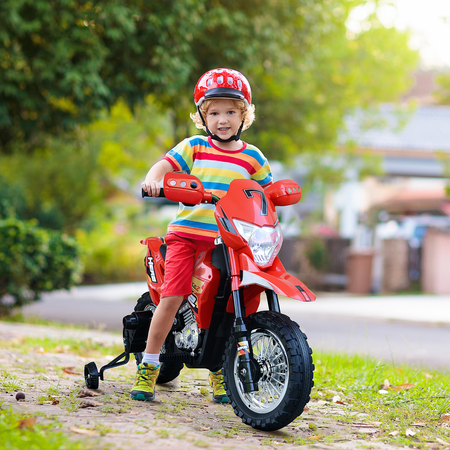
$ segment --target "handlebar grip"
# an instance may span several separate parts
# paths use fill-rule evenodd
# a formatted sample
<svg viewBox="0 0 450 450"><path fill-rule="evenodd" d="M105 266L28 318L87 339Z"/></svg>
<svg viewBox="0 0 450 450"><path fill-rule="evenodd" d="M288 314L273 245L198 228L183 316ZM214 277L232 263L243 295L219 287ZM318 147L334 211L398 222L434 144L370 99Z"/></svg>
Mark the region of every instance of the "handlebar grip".
<svg viewBox="0 0 450 450"><path fill-rule="evenodd" d="M142 198L149 197L154 197L150 195L143 189L142 188L141 195L142 193ZM165 198L164 191L164 189L162 188L160 188L160 192L158 196L158 197L162 197Z"/></svg>

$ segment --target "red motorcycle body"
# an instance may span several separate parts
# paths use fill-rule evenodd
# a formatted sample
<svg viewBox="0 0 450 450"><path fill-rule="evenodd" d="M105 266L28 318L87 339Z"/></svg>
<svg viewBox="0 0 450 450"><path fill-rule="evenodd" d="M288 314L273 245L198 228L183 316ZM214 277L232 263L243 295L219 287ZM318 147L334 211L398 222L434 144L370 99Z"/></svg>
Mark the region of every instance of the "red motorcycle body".
<svg viewBox="0 0 450 450"><path fill-rule="evenodd" d="M276 294L306 302L314 301L316 297L301 281L287 272L277 256L269 267L261 268L254 261L251 249L245 239L238 233L233 225L234 219L262 227L273 227L279 223L274 203L284 205L297 202L300 198L301 192L297 184L291 181L277 182L265 191L253 180L234 180L231 184L228 192L216 205L215 217L219 226L219 233L230 252L230 264L235 285L231 288L244 288L244 300L246 315L252 314L259 309L261 293L267 289L273 290ZM212 263L211 259L214 249L200 251L196 254L192 282L192 292L186 299L195 315L198 327L202 329L209 329L216 294L223 275ZM150 295L155 305L159 305L162 285L164 283L165 253L166 247L161 237L150 237L140 242L148 247L145 262ZM164 186L165 196L190 201L189 194L177 186L172 193L167 179ZM227 312L233 313L233 303L231 295L227 307ZM180 174L179 185L188 176ZM200 198L197 188L195 189L196 201Z"/></svg>

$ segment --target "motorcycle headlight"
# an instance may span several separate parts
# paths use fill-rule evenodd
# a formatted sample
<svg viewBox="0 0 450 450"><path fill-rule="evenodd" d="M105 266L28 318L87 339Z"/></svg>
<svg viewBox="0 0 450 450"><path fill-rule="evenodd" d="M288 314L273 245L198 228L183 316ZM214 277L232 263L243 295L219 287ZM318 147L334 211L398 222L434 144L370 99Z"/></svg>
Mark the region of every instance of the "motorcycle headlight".
<svg viewBox="0 0 450 450"><path fill-rule="evenodd" d="M261 267L266 267L270 266L280 250L283 241L280 223L273 227L268 226L260 227L237 219L233 219L233 222L241 236L246 240L252 252L255 263Z"/></svg>

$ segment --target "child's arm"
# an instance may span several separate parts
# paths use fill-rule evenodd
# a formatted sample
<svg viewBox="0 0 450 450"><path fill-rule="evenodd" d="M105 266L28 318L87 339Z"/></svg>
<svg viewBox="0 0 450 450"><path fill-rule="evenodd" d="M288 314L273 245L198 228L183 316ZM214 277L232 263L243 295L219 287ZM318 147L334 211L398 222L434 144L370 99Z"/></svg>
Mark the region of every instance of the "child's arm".
<svg viewBox="0 0 450 450"><path fill-rule="evenodd" d="M166 173L175 171L173 167L167 160L163 159L153 165L147 174L144 181L142 184L142 189L152 196L155 197L159 196L160 188L159 182L164 178Z"/></svg>

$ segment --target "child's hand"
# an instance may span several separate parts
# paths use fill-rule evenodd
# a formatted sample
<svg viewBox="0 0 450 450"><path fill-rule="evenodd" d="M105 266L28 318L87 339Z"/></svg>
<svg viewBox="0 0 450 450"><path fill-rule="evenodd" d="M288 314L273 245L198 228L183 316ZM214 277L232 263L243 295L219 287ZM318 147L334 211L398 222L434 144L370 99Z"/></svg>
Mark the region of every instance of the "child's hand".
<svg viewBox="0 0 450 450"><path fill-rule="evenodd" d="M160 192L160 183L154 180L147 181L146 179L141 185L143 190L149 194L149 196L156 197L158 197Z"/></svg>

